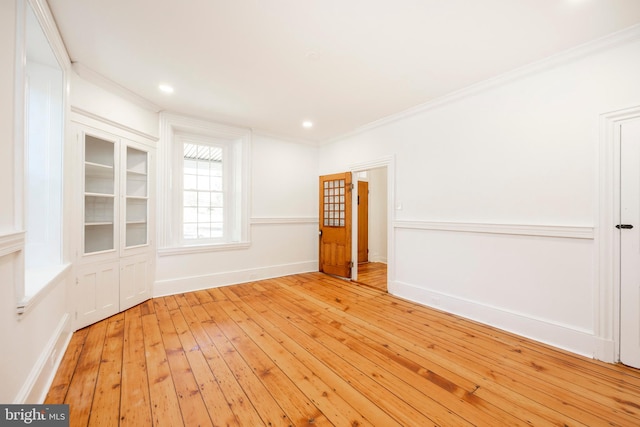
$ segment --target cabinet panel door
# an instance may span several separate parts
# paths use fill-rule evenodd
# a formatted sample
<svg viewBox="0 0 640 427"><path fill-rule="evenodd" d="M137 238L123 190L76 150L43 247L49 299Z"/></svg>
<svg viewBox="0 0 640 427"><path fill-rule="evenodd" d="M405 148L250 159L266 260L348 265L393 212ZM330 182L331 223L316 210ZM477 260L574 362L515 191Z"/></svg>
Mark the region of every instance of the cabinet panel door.
<svg viewBox="0 0 640 427"><path fill-rule="evenodd" d="M120 262L120 311L123 311L144 301L151 298L151 288L153 281L153 264L150 256L143 256L122 258Z"/></svg>
<svg viewBox="0 0 640 427"><path fill-rule="evenodd" d="M77 314L76 328L78 329L113 315L119 311L119 298L118 263L106 263L91 266L79 271L76 283L77 289Z"/></svg>

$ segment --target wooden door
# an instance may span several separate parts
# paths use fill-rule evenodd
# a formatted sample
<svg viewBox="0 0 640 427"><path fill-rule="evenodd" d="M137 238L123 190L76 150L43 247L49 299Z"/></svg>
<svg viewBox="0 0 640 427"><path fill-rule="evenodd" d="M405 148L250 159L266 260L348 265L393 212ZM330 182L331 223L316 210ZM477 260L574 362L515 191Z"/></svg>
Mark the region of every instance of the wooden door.
<svg viewBox="0 0 640 427"><path fill-rule="evenodd" d="M367 181L358 181L358 249L358 263L363 263L368 262L368 223L369 213L368 204L369 187Z"/></svg>
<svg viewBox="0 0 640 427"><path fill-rule="evenodd" d="M319 271L338 276L350 278L352 265L351 252L352 179L350 172L320 176L319 195L319 204L320 208L319 217Z"/></svg>
<svg viewBox="0 0 640 427"><path fill-rule="evenodd" d="M621 267L620 324L620 362L640 369L640 119L627 123L623 124L621 130L621 166L620 205L621 211L620 222L617 226L620 231Z"/></svg>

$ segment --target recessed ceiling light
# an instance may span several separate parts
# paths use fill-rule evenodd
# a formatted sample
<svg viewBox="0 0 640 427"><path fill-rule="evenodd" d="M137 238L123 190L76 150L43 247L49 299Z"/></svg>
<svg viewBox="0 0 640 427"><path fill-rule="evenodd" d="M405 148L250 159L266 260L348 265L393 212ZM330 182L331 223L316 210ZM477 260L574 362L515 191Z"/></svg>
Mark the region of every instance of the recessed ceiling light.
<svg viewBox="0 0 640 427"><path fill-rule="evenodd" d="M174 92L174 88L171 86L167 84L160 84L158 87L160 91L164 92L165 93L170 94Z"/></svg>
<svg viewBox="0 0 640 427"><path fill-rule="evenodd" d="M302 122L302 126L305 128L309 128L313 127L313 123L312 122L307 120Z"/></svg>

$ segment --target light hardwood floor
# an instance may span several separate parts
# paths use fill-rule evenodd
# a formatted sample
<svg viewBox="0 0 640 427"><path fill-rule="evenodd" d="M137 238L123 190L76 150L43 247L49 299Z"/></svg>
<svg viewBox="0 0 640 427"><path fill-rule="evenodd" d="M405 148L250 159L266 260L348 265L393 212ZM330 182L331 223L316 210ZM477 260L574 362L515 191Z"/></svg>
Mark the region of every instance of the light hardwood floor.
<svg viewBox="0 0 640 427"><path fill-rule="evenodd" d="M358 271L357 282L363 284L370 286L385 292L387 291L387 265L379 262L368 262L364 263L358 264Z"/></svg>
<svg viewBox="0 0 640 427"><path fill-rule="evenodd" d="M152 300L75 333L45 402L70 404L71 425L197 426L222 425L260 426L300 425L463 426L567 425L572 426L640 426L640 371L623 366L601 363L393 297L372 288L315 273L311 273L160 298Z"/></svg>

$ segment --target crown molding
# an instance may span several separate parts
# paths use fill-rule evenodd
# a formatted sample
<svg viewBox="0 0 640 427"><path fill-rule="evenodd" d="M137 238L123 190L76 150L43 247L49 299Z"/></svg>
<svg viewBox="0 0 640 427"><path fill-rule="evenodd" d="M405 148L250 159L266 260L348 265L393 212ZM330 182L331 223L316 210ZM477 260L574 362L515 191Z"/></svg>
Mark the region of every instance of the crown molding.
<svg viewBox="0 0 640 427"><path fill-rule="evenodd" d="M149 141L157 142L160 138L156 135L153 135L122 124L92 112L72 105L70 109L72 114L71 119L72 121L79 122L92 127L99 127L104 124L142 138ZM86 120L90 118L90 122ZM97 125L95 122L101 123Z"/></svg>
<svg viewBox="0 0 640 427"><path fill-rule="evenodd" d="M250 138L253 132L251 128L226 124L214 121L171 112L165 111L160 112L160 121L161 129L164 130L164 135L172 135L176 132L184 132L190 134L194 134L228 139L239 138Z"/></svg>
<svg viewBox="0 0 640 427"><path fill-rule="evenodd" d="M61 66L65 71L70 69L71 61L66 47L61 37L56 23L46 0L27 0L34 12L57 59Z"/></svg>
<svg viewBox="0 0 640 427"><path fill-rule="evenodd" d="M598 52L640 39L640 23L597 39L568 49L556 54L471 85L411 108L366 124L340 136L324 141L318 145L328 144L361 134L379 127L399 121L443 106L479 93L553 68Z"/></svg>
<svg viewBox="0 0 640 427"><path fill-rule="evenodd" d="M71 66L78 76L87 81L138 106L152 112L157 113L163 110L161 107L154 103L115 82L90 68L79 62L73 62Z"/></svg>

